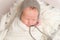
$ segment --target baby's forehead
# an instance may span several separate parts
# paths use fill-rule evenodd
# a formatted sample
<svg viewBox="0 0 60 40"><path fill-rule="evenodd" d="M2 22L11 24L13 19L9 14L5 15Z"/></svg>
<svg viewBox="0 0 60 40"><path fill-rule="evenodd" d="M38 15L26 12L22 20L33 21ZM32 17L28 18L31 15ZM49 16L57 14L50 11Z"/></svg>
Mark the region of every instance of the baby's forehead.
<svg viewBox="0 0 60 40"><path fill-rule="evenodd" d="M26 17L30 17L33 18L38 17L38 13L32 12L26 12L28 13L24 13L25 18Z"/></svg>
<svg viewBox="0 0 60 40"><path fill-rule="evenodd" d="M33 7L28 7L23 10L24 11L30 11L31 10L38 11L37 8Z"/></svg>
<svg viewBox="0 0 60 40"><path fill-rule="evenodd" d="M38 10L33 8L32 10L29 6L28 8L24 9L23 12L24 15L37 15L38 14Z"/></svg>
<svg viewBox="0 0 60 40"><path fill-rule="evenodd" d="M38 15L33 15L35 14L31 15L33 14L31 14L24 15L25 18L36 19L38 18Z"/></svg>

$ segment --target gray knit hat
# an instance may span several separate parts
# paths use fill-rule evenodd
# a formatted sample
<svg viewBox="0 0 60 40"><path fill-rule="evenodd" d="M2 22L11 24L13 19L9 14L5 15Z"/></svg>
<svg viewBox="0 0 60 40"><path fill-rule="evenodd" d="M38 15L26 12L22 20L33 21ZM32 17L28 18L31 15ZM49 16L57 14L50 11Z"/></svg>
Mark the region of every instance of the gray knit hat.
<svg viewBox="0 0 60 40"><path fill-rule="evenodd" d="M23 8L32 7L36 7L40 15L40 4L36 1L38 0L24 0L21 5L20 8L20 12L21 12L25 9Z"/></svg>

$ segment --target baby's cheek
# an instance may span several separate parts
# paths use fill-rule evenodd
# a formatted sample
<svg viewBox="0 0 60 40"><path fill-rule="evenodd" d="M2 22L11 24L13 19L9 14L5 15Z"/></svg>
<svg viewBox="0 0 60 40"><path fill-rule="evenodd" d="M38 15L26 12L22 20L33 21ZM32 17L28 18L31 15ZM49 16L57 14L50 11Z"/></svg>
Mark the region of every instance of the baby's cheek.
<svg viewBox="0 0 60 40"><path fill-rule="evenodd" d="M24 24L28 24L28 23L25 19L23 22Z"/></svg>

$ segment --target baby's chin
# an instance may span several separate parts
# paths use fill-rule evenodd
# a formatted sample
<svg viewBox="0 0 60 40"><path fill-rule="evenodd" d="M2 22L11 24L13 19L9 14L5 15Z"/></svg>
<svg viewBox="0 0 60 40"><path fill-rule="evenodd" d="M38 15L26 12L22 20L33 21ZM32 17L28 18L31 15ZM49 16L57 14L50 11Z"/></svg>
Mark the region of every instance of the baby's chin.
<svg viewBox="0 0 60 40"><path fill-rule="evenodd" d="M29 27L36 26L34 25L26 25Z"/></svg>

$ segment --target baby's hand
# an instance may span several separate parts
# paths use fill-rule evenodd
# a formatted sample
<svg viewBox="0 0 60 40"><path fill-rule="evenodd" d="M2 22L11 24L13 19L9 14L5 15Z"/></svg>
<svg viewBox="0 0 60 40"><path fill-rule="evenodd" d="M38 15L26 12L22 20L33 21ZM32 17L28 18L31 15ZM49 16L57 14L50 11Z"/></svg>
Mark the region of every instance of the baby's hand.
<svg viewBox="0 0 60 40"><path fill-rule="evenodd" d="M39 19L38 21L35 25L35 26L39 26L41 23Z"/></svg>

